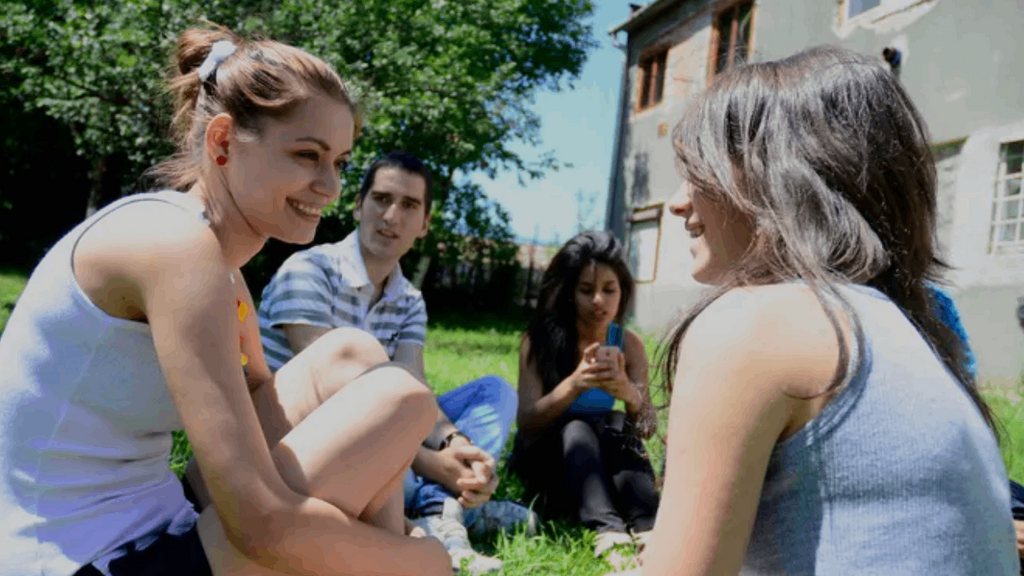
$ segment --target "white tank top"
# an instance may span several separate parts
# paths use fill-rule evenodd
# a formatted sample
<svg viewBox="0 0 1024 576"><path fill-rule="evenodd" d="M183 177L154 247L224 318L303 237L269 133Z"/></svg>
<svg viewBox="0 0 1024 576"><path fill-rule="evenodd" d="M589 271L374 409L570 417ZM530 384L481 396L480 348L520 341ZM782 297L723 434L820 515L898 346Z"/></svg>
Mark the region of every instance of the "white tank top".
<svg viewBox="0 0 1024 576"><path fill-rule="evenodd" d="M84 565L94 562L104 571L112 551L131 540L142 549L163 529L189 529L197 516L168 464L173 430L182 428L158 362L149 325L111 317L94 305L78 285L72 271L72 249L84 231L109 212L132 202L161 201L204 217L201 205L180 192L160 192L135 195L119 200L76 227L48 252L31 276L0 339L0 541L0 574L68 576Z"/></svg>

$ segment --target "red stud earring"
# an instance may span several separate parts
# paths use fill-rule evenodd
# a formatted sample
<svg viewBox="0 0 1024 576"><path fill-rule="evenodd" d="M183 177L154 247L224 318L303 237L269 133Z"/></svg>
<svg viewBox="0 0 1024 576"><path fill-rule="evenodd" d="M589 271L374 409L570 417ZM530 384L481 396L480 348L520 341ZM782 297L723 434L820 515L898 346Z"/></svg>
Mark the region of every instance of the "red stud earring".
<svg viewBox="0 0 1024 576"><path fill-rule="evenodd" d="M228 159L224 156L217 156L215 160L218 166L222 166L226 165Z"/></svg>

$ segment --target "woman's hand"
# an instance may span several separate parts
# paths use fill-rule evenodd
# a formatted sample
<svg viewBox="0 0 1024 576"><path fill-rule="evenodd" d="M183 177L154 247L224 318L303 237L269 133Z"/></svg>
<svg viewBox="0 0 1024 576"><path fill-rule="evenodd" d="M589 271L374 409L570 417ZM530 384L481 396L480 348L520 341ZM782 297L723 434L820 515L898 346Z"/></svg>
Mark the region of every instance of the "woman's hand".
<svg viewBox="0 0 1024 576"><path fill-rule="evenodd" d="M596 387L601 389L604 382L615 377L620 370L617 362L611 362L597 358L597 352L602 345L598 341L584 348L580 362L570 378L575 390L580 393ZM622 363L624 367L624 356Z"/></svg>
<svg viewBox="0 0 1024 576"><path fill-rule="evenodd" d="M617 351L615 362L602 373L605 377L597 381L598 387L617 399L623 401L632 412L638 411L643 399L636 387L630 380L626 370L626 357L622 351Z"/></svg>

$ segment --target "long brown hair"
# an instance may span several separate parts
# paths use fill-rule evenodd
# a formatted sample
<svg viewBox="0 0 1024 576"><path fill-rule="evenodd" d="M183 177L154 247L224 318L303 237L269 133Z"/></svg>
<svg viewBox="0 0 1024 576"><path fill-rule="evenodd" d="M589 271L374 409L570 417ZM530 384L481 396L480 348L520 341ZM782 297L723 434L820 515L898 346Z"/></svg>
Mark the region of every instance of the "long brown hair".
<svg viewBox="0 0 1024 576"><path fill-rule="evenodd" d="M283 118L302 102L317 93L339 100L351 108L355 122L355 136L360 132L361 116L352 94L333 68L325 62L297 48L271 40L263 39L248 41L217 25L206 28L192 28L181 34L173 58L173 71L168 86L175 97L175 112L172 122L172 133L177 145L177 153L151 169L150 173L169 188L185 190L198 180L203 138L207 124L216 115L225 112L232 116L237 128L251 135L259 135L263 118ZM216 67L212 74L204 81L199 74L199 69L217 41L228 41L235 45L235 51Z"/></svg>
<svg viewBox="0 0 1024 576"><path fill-rule="evenodd" d="M992 428L996 428L992 414L976 390L964 361L964 345L950 328L937 318L926 282L936 282L948 267L936 252L936 171L924 121L894 74L881 61L835 47L815 47L782 60L741 66L719 76L711 87L693 99L672 134L677 161L695 196L732 208L754 222L752 242L745 254L732 264L721 283L688 311L671 333L661 359L669 398L680 344L694 318L712 302L732 288L801 280L813 291L834 328L841 346L833 388L844 381L852 352L838 319L840 309L851 319L858 344L864 339L858 316L838 288L850 282L874 287L891 299L916 328L974 402Z"/></svg>

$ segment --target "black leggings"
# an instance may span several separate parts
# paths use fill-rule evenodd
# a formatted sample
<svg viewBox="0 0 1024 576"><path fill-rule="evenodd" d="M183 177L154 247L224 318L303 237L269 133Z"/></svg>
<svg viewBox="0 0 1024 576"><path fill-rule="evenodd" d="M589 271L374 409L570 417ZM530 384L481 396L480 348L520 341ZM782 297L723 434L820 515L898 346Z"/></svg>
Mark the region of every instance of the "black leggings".
<svg viewBox="0 0 1024 576"><path fill-rule="evenodd" d="M653 470L642 444L622 412L612 412L602 415L585 415L563 416L534 442L524 448L518 439L509 467L519 475L531 497L537 497L546 514L572 517L597 532L626 531L642 532L652 529L659 501Z"/></svg>

